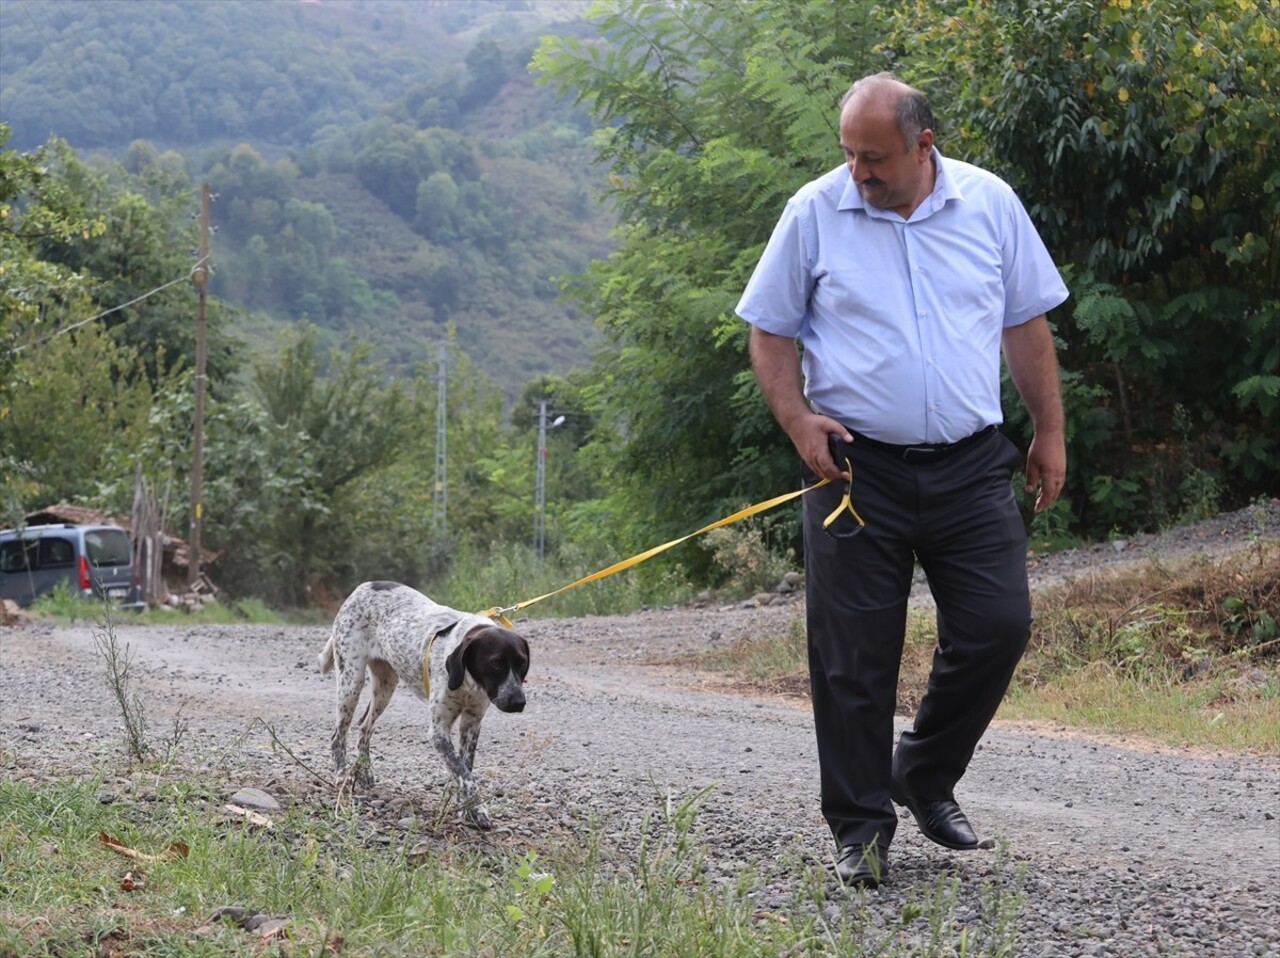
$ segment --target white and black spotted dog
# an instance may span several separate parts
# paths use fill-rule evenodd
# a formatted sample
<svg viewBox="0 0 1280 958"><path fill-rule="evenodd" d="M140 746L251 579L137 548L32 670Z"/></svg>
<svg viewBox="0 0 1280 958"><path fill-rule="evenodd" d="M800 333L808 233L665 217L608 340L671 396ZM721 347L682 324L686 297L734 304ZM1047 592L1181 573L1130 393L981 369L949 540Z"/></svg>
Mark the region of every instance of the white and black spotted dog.
<svg viewBox="0 0 1280 958"><path fill-rule="evenodd" d="M531 661L526 639L483 616L443 607L412 588L392 582L377 581L360 584L345 601L334 620L331 636L317 662L322 673L337 665L337 698L336 721L331 740L335 779L340 786L347 783L346 738L368 671L373 677L371 696L361 717L357 762L354 771L354 784L367 789L373 782L370 754L372 729L402 679L428 702L431 742L459 783L464 810L474 825L485 830L491 827L490 813L481 801L473 770L481 720L490 703L504 712L522 712L526 702L523 685ZM457 722L459 747L454 747L451 730Z"/></svg>

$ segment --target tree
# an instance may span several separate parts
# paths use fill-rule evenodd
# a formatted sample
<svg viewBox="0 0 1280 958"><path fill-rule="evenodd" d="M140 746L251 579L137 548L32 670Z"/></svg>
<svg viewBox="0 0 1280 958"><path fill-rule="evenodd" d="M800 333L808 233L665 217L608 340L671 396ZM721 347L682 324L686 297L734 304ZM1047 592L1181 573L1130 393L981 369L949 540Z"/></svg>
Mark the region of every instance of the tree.
<svg viewBox="0 0 1280 958"><path fill-rule="evenodd" d="M447 241L454 233L454 221L458 205L459 191L456 183L448 172L438 171L419 184L417 193L415 227L428 239L437 243Z"/></svg>
<svg viewBox="0 0 1280 958"><path fill-rule="evenodd" d="M1072 487L1079 520L1094 531L1154 524L1280 490L1280 446L1275 426L1280 400L1280 130L1275 104L1280 92L1280 24L1275 3L1243 4L1231 0L978 2L932 2L900 9L893 44L903 49L902 71L938 96L943 116L944 148L997 170L1014 184L1060 262L1070 264L1075 302L1059 326L1071 375Z"/></svg>
<svg viewBox="0 0 1280 958"><path fill-rule="evenodd" d="M266 550L288 564L281 575L284 597L295 604L305 601L313 574L342 568L341 543L326 534L335 522L331 511L340 492L363 476L392 462L407 438L412 417L409 398L398 384L385 384L368 345L358 343L330 355L327 374L317 350L315 328L305 324L283 339L280 358L253 364L252 393L265 415L261 427L282 452L288 450L295 479L289 496L282 496L263 536Z"/></svg>
<svg viewBox="0 0 1280 958"><path fill-rule="evenodd" d="M63 317L68 306L86 307L89 278L81 271L43 258L45 248L104 233L107 227L101 214L92 211L61 172L75 157L65 141L55 139L27 154L6 148L10 127L0 123L0 236L5 240L0 246L0 342L5 348L2 354L11 362L14 348L27 338L51 332L50 326ZM5 383L0 375L0 389Z"/></svg>
<svg viewBox="0 0 1280 958"><path fill-rule="evenodd" d="M473 108L491 100L507 80L508 70L505 57L500 47L492 39L482 39L467 54L465 58L469 79L461 100L463 107Z"/></svg>
<svg viewBox="0 0 1280 958"><path fill-rule="evenodd" d="M153 394L136 351L118 344L100 325L89 324L71 333L53 337L20 354L15 371L23 387L10 393L0 424L0 447L13 462L26 463L24 507L90 498L97 483L132 474L131 466L122 462L119 453L147 434Z"/></svg>
<svg viewBox="0 0 1280 958"><path fill-rule="evenodd" d="M710 0L670 5L623 0L594 7L600 39L547 38L534 57L542 81L573 97L607 128L597 138L597 160L611 168L610 191L624 223L614 255L591 266L573 294L606 333L607 345L595 367L596 383L583 391L602 432L583 454L596 457L626 544L640 547L689 530L735 507L795 486L794 455L754 387L746 354L746 326L731 313L786 198L804 182L838 163L837 102L851 80L880 64L870 49L877 35L867 3Z"/></svg>

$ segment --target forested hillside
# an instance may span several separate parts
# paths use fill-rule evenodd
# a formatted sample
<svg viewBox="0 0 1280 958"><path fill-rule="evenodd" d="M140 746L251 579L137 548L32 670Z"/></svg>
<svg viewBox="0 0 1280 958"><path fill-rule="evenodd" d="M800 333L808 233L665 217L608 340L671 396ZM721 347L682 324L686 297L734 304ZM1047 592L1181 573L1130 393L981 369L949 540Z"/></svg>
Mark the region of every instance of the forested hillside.
<svg viewBox="0 0 1280 958"><path fill-rule="evenodd" d="M1280 1L929 0L904 6L822 0L605 0L593 6L539 2L92 2L0 0L0 525L57 500L127 513L142 488L179 535L200 507L207 544L223 553L216 577L231 593L296 604L369 578L399 578L468 608L527 598L795 486L795 454L758 393L735 304L785 201L804 183L838 164L837 103L853 78L889 67L930 94L941 152L994 170L1022 195L1073 295L1049 315L1060 347L1069 464L1063 498L1033 519L1020 476L1013 481L1035 541L1124 535L1239 507L1280 487ZM634 602L677 581L714 585L736 575L721 559L766 571L798 544L794 508L734 528L721 553L708 535L628 574ZM201 181L216 190L203 502L192 501L196 196ZM1023 405L1006 377L1003 431L1025 448L1032 434ZM440 403L435 362L446 341L447 409ZM576 277L561 300L558 276Z"/></svg>
<svg viewBox="0 0 1280 958"><path fill-rule="evenodd" d="M593 338L591 322L559 300L559 279L607 252L611 215L592 195L600 173L591 166L591 122L535 87L526 65L543 31L583 29L574 19L584 5L572 2L351 0L186 2L182 0L2 0L4 29L0 47L0 120L12 127L11 147L30 150L54 134L88 156L123 161L134 174L156 166L211 184L216 193L213 293L242 311L234 326L256 342L286 322L309 319L331 343L355 336L370 341L398 373L436 355L436 344L454 327L458 343L514 395L529 376L586 366Z"/></svg>

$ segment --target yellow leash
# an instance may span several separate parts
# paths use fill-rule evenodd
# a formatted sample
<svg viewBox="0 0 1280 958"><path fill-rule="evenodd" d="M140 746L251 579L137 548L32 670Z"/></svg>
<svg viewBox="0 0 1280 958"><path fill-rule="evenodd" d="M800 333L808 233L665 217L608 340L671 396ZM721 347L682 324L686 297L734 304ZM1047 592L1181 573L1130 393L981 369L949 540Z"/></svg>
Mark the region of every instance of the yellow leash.
<svg viewBox="0 0 1280 958"><path fill-rule="evenodd" d="M803 489L787 493L745 508L729 516L722 518L691 533L653 548L584 577L563 587L509 607L494 607L479 613L500 622L507 628L514 628L513 624L507 613L518 612L538 602L582 585L599 580L637 565L662 552L699 535L734 523L767 510L829 484L830 479L824 478L818 482ZM846 507L852 513L860 526L865 524L860 516L853 509L847 489L841 503L823 523L824 528L830 525Z"/></svg>

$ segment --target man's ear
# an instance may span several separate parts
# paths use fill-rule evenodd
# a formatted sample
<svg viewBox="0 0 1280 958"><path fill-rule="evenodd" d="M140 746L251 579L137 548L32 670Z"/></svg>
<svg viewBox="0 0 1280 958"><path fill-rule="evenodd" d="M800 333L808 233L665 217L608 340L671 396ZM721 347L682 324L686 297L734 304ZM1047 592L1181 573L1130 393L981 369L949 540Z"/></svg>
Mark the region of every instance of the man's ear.
<svg viewBox="0 0 1280 958"><path fill-rule="evenodd" d="M447 686L450 691L457 691L463 682L465 675L465 656L472 643L472 637L468 634L448 657L446 661L446 666L448 681Z"/></svg>

